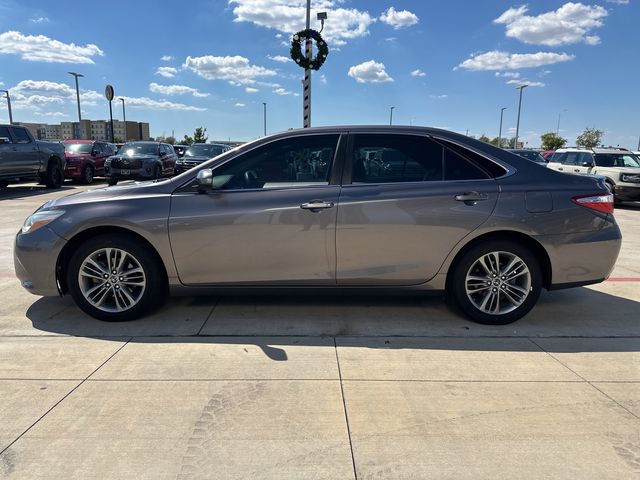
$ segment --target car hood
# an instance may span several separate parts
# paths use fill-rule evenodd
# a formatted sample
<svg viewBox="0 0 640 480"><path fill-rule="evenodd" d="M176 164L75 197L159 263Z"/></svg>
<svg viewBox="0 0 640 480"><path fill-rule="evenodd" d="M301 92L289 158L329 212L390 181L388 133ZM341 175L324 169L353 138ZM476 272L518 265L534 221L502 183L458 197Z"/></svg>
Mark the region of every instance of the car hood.
<svg viewBox="0 0 640 480"><path fill-rule="evenodd" d="M160 157L153 155L149 155L142 154L138 155L131 155L133 156L126 155L120 156L122 155L115 155L110 157L111 160L155 160L159 158Z"/></svg>
<svg viewBox="0 0 640 480"><path fill-rule="evenodd" d="M116 198L125 196L130 197L142 195L151 195L159 193L164 193L164 185L167 181L159 182L153 181L138 182L131 184L113 186L97 189L81 191L47 202L44 206L49 209L71 205L76 205L111 200Z"/></svg>
<svg viewBox="0 0 640 480"><path fill-rule="evenodd" d="M206 156L185 156L181 158L180 159L180 160L185 161L191 161L204 162L214 157Z"/></svg>

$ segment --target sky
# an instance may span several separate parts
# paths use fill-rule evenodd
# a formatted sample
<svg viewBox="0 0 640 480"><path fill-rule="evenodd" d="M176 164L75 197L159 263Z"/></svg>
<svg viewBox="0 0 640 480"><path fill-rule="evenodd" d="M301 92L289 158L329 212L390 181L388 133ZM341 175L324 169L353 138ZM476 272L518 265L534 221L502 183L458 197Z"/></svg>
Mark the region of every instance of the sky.
<svg viewBox="0 0 640 480"><path fill-rule="evenodd" d="M515 134L519 85L528 84L523 93L519 136L530 147L540 146L540 134L557 131L572 143L587 126L605 131L604 144L636 149L640 134L640 80L639 0L599 0L591 3L538 0L527 4L507 1L351 0L312 0L312 28L321 29L315 13L325 11L328 15L322 34L330 50L325 64L312 77L312 125L388 124L392 106L394 124L433 126L477 136L484 134L492 138L498 135L501 107L505 107L503 137ZM187 2L135 0L102 2L59 0L52 2L25 0L0 0L0 88L11 92L14 121L53 123L77 120L75 85L69 70L85 75L80 80L83 119L108 119L108 103L104 97L105 85L112 84L117 97L125 98L127 120L150 122L151 136L182 136L202 125L211 139L251 140L263 134L263 102L267 103L267 133L302 127L302 78L305 71L288 58L292 34L304 28L305 0L191 0ZM6 102L0 98L0 123L8 123ZM121 101L113 102L114 118L122 119Z"/></svg>

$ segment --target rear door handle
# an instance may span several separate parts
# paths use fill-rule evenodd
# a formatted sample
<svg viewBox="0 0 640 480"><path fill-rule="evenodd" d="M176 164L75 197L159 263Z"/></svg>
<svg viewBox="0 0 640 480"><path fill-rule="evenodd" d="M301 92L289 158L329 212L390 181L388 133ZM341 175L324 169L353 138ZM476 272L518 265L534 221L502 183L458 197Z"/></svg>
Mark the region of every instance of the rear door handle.
<svg viewBox="0 0 640 480"><path fill-rule="evenodd" d="M559 171L563 171L564 169L561 167L558 168Z"/></svg>
<svg viewBox="0 0 640 480"><path fill-rule="evenodd" d="M475 205L476 202L481 201L487 200L489 198L488 194L481 193L477 192L468 192L461 194L457 195L453 198L457 201L461 201L468 205Z"/></svg>
<svg viewBox="0 0 640 480"><path fill-rule="evenodd" d="M334 206L334 202L327 202L320 200L312 200L312 201L301 204L299 208L314 211L318 211L331 208Z"/></svg>

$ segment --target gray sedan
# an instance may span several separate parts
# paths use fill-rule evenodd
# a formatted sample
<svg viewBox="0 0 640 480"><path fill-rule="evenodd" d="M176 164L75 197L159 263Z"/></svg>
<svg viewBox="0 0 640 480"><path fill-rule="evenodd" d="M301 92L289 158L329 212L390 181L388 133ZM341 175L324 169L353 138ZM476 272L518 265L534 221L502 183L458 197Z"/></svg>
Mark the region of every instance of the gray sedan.
<svg viewBox="0 0 640 480"><path fill-rule="evenodd" d="M485 324L505 324L523 317L535 304L542 288L557 289L601 282L610 275L621 246L621 234L613 216L613 198L601 179L565 175L490 145L444 130L413 127L361 127L308 128L277 134L245 144L172 179L109 188L71 195L47 203L27 219L15 242L15 270L24 288L37 295L71 294L78 306L91 316L108 321L132 320L159 306L168 293L184 295L271 292L345 291L374 294L386 292L442 293L469 318Z"/></svg>

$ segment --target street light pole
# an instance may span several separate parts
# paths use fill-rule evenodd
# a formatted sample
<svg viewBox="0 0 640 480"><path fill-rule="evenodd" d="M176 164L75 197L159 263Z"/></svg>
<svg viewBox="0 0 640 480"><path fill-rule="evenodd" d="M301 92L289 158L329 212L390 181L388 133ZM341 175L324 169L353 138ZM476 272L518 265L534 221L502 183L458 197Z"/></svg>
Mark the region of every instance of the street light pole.
<svg viewBox="0 0 640 480"><path fill-rule="evenodd" d="M303 127L307 128L311 127L311 68L306 68L303 85ZM312 39L307 39L305 43L306 57L309 62L312 60ZM310 30L310 20L311 0L307 0L306 13L306 29Z"/></svg>
<svg viewBox="0 0 640 480"><path fill-rule="evenodd" d="M557 126L556 133L556 137L558 137L559 133L560 122L561 116L562 113L567 111L568 110L564 109L559 112Z"/></svg>
<svg viewBox="0 0 640 480"><path fill-rule="evenodd" d="M75 78L76 93L77 99L78 117L79 129L78 127L79 132L79 136L82 137L81 114L80 100L79 87L79 83L78 78L80 77L84 77L84 75L74 72L68 72L69 74L74 76Z"/></svg>
<svg viewBox="0 0 640 480"><path fill-rule="evenodd" d="M123 120L124 132L124 136L123 140L126 144L127 140L127 131L126 118L125 103L125 99L121 97L118 99L122 102Z"/></svg>
<svg viewBox="0 0 640 480"><path fill-rule="evenodd" d="M502 148L502 138L501 133L502 135L503 118L503 114L507 107L502 107L500 113L500 123L499 130L498 143L498 147Z"/></svg>
<svg viewBox="0 0 640 480"><path fill-rule="evenodd" d="M265 102L263 102L263 126L264 136L268 135L267 134L267 103Z"/></svg>
<svg viewBox="0 0 640 480"><path fill-rule="evenodd" d="M0 92L4 92L6 97L8 109L9 119L9 123L12 124L13 124L12 110L11 106L10 95L8 90L0 90Z"/></svg>
<svg viewBox="0 0 640 480"><path fill-rule="evenodd" d="M395 107L393 106L391 106L390 109L390 118L389 125L392 125L393 117L393 111Z"/></svg>
<svg viewBox="0 0 640 480"><path fill-rule="evenodd" d="M520 89L519 96L519 101L517 117L517 121L515 139L514 143L513 148L517 148L519 133L520 118L522 99L522 92L524 88L528 87L527 83L515 88Z"/></svg>

